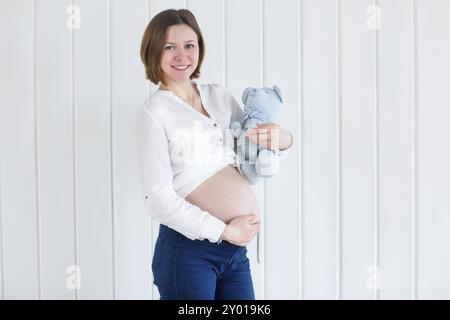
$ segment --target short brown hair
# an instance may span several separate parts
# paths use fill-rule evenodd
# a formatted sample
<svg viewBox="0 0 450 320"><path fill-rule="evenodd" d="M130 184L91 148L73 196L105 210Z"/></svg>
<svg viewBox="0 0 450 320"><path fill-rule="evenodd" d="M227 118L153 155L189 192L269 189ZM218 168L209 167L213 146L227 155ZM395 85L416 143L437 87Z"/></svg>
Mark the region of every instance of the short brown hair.
<svg viewBox="0 0 450 320"><path fill-rule="evenodd" d="M198 24L195 17L189 10L185 9L176 10L174 9L170 9L157 13L149 23L144 33L141 44L140 55L146 70L146 78L156 85L161 81L165 85L166 85L163 72L160 65L161 58L165 43L169 26L185 24L188 26L197 34L199 49L199 57L197 67L190 78L199 78L200 74L200 69L204 56L205 51L203 38Z"/></svg>

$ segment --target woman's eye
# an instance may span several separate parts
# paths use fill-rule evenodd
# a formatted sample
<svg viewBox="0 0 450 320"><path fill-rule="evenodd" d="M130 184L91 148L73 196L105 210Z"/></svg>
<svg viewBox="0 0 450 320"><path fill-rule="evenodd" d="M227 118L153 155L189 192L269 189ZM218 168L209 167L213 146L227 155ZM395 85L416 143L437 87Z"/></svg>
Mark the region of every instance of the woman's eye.
<svg viewBox="0 0 450 320"><path fill-rule="evenodd" d="M189 45L186 45L186 47L190 48L195 47L195 46L191 44L187 44ZM173 46L169 46L165 47L165 49L171 49L175 47Z"/></svg>

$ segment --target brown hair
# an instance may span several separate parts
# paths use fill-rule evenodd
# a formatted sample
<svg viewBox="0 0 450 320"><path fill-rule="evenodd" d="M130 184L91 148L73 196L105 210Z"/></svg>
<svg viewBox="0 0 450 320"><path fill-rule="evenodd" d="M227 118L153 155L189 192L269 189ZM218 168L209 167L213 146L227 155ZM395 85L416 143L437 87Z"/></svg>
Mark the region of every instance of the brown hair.
<svg viewBox="0 0 450 320"><path fill-rule="evenodd" d="M204 56L205 51L203 38L197 22L194 16L189 10L185 9L176 10L172 9L168 9L157 14L149 23L144 33L141 44L140 55L146 70L146 78L156 85L161 81L165 85L166 85L163 72L160 65L161 58L165 43L169 26L185 24L194 30L198 37L199 53L198 66L190 77L190 79L199 78L200 74L200 69Z"/></svg>

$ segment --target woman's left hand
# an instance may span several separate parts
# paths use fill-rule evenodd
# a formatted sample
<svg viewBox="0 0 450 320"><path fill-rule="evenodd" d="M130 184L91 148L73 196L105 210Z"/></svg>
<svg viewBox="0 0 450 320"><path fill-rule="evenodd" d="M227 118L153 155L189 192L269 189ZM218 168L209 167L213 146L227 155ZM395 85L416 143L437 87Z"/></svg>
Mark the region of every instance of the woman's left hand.
<svg viewBox="0 0 450 320"><path fill-rule="evenodd" d="M263 148L273 150L283 150L292 146L293 140L292 134L285 130L281 128L278 124L274 123L263 123L254 128L247 130L245 136Z"/></svg>

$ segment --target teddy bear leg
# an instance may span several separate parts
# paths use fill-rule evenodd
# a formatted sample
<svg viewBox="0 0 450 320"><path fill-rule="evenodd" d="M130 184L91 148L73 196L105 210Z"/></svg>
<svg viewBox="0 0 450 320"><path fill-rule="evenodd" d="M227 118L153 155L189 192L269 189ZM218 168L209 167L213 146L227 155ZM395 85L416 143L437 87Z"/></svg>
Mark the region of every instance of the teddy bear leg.
<svg viewBox="0 0 450 320"><path fill-rule="evenodd" d="M242 126L245 132L249 129L252 129L257 127L257 126L262 122L256 119L250 118L251 119L247 119L243 124L243 126Z"/></svg>
<svg viewBox="0 0 450 320"><path fill-rule="evenodd" d="M234 121L234 122L230 124L230 128L231 134L233 137L233 138L237 138L241 135L242 131L240 123L238 121Z"/></svg>
<svg viewBox="0 0 450 320"><path fill-rule="evenodd" d="M263 177L271 177L277 174L278 173L279 165L279 157L278 157L271 151L266 149L262 149L259 153L256 161L255 170L257 174Z"/></svg>
<svg viewBox="0 0 450 320"><path fill-rule="evenodd" d="M243 174L247 179L251 185L252 185L256 184L259 180L259 177L256 171L255 170L255 165L253 164L249 164L243 163L245 164L241 164L241 170Z"/></svg>

